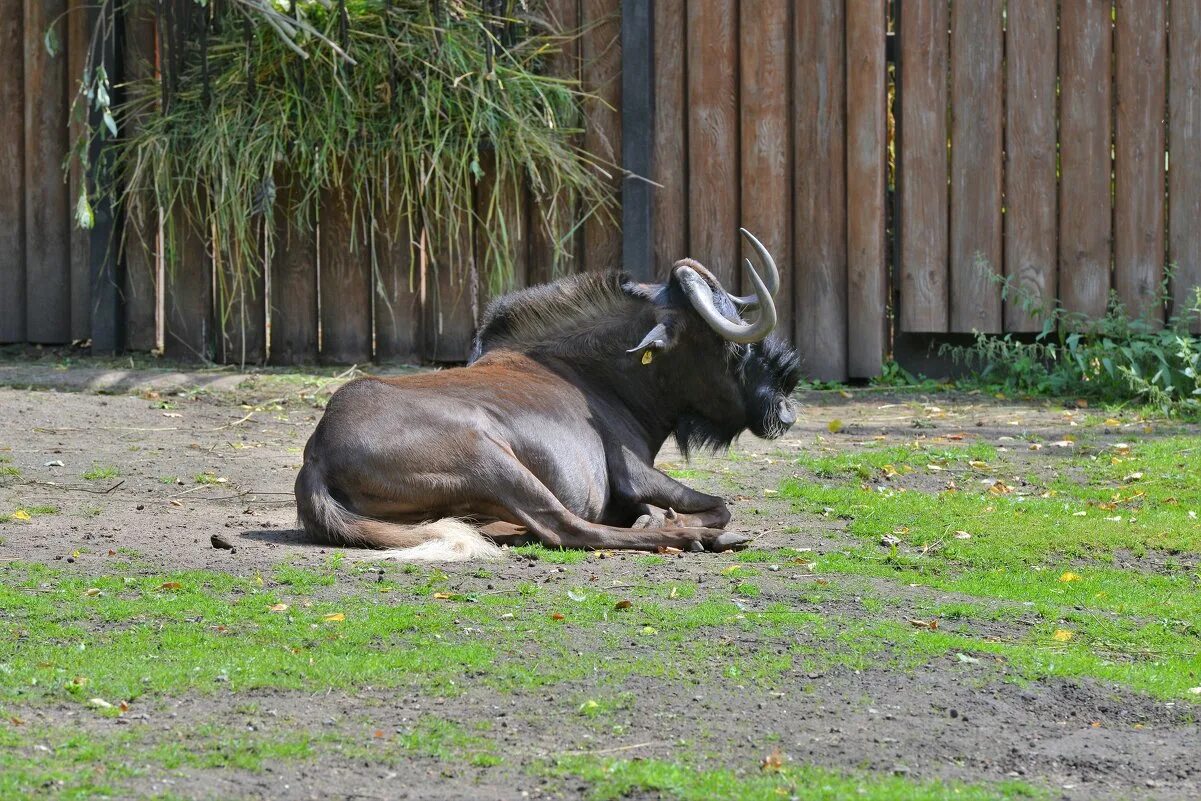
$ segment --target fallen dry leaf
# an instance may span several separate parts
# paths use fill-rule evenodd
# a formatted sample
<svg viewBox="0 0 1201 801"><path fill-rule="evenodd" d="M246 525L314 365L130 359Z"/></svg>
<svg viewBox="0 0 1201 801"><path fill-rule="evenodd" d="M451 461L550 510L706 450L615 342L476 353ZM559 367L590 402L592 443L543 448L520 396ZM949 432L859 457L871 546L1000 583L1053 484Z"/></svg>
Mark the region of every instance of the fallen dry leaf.
<svg viewBox="0 0 1201 801"><path fill-rule="evenodd" d="M432 597L436 600L449 600L453 598L453 594L445 592L435 592Z"/></svg>
<svg viewBox="0 0 1201 801"><path fill-rule="evenodd" d="M91 597L99 596L101 594L101 590L98 588L92 587L94 588L88 588L85 593L86 596Z"/></svg>
<svg viewBox="0 0 1201 801"><path fill-rule="evenodd" d="M843 429L843 422L839 419L836 418L831 420L827 424L827 429L830 433L837 434Z"/></svg>
<svg viewBox="0 0 1201 801"><path fill-rule="evenodd" d="M130 707L127 701L121 700L118 705L118 709L123 713L128 711Z"/></svg>
<svg viewBox="0 0 1201 801"><path fill-rule="evenodd" d="M31 519L30 514L26 510L22 509L18 509L12 514L12 518L18 520L27 521Z"/></svg>
<svg viewBox="0 0 1201 801"><path fill-rule="evenodd" d="M908 621L912 627L923 628L930 630L938 630L938 623L937 619L934 619L927 621L916 619L909 619Z"/></svg>
<svg viewBox="0 0 1201 801"><path fill-rule="evenodd" d="M765 772L778 772L783 769L785 758L783 754L778 748L775 748L761 760L761 769Z"/></svg>
<svg viewBox="0 0 1201 801"><path fill-rule="evenodd" d="M1081 575L1070 571L1066 571L1057 579L1061 582L1081 581L1082 577Z"/></svg>
<svg viewBox="0 0 1201 801"><path fill-rule="evenodd" d="M323 619L328 622L341 622L345 620L345 614L340 612L338 613L332 613L324 615Z"/></svg>
<svg viewBox="0 0 1201 801"><path fill-rule="evenodd" d="M284 612L289 608L288 604L280 602L273 605L269 607L269 612Z"/></svg>
<svg viewBox="0 0 1201 801"><path fill-rule="evenodd" d="M1058 642L1065 642L1069 641L1074 637L1073 632L1063 629L1056 629L1052 635L1052 639Z"/></svg>
<svg viewBox="0 0 1201 801"><path fill-rule="evenodd" d="M180 589L182 585L179 581L169 581L162 583L159 587L159 589L168 590L173 590Z"/></svg>
<svg viewBox="0 0 1201 801"><path fill-rule="evenodd" d="M565 619L564 615L556 612L551 614L551 619L557 621L561 621Z"/></svg>
<svg viewBox="0 0 1201 801"><path fill-rule="evenodd" d="M960 530L955 532L954 535L955 538L964 540L972 538L970 532Z"/></svg>
<svg viewBox="0 0 1201 801"><path fill-rule="evenodd" d="M621 610L628 609L632 607L632 602L628 600L622 600L615 603L614 608L617 610Z"/></svg>
<svg viewBox="0 0 1201 801"><path fill-rule="evenodd" d="M992 494L999 495L1008 494L1013 491L1011 487L1002 481L998 480L989 487L989 492Z"/></svg>

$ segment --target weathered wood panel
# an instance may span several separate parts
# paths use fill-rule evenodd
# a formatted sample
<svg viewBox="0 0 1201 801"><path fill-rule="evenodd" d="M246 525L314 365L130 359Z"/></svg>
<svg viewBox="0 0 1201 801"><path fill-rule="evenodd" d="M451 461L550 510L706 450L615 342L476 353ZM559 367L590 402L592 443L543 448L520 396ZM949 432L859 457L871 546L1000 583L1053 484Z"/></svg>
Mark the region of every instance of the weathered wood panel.
<svg viewBox="0 0 1201 801"><path fill-rule="evenodd" d="M1006 39L1007 86L1006 151L1005 273L1012 289L1005 305L1005 331L1041 331L1043 317L1036 309L1050 309L1055 300L1056 208L1056 4L1040 0L1009 0Z"/></svg>
<svg viewBox="0 0 1201 801"><path fill-rule="evenodd" d="M741 3L740 40L741 187L742 205L740 224L756 236L772 254L781 273L781 287L775 298L778 317L778 330L791 333L793 329L792 208L790 30L790 3L785 0L764 0L754 4ZM745 258L754 255L744 242L740 251ZM749 280L743 277L740 284L750 292Z"/></svg>
<svg viewBox="0 0 1201 801"><path fill-rule="evenodd" d="M268 266L262 227L264 223L261 217L252 223L257 233L258 250L252 253L236 254L229 252L227 243L215 244L213 251L216 286L214 317L215 329L218 333L217 356L222 363L242 365L262 363L265 355L266 335L265 277ZM235 258L241 259L241 267L236 263Z"/></svg>
<svg viewBox="0 0 1201 801"><path fill-rule="evenodd" d="M124 213L123 254L126 266L124 280L125 343L127 349L149 351L161 346L157 335L158 289L160 260L159 213L147 203L138 214L128 207ZM128 9L125 18L123 65L129 80L138 80L155 75L156 42L157 30L153 13L143 5ZM141 121L139 117L132 117L126 121L127 128L136 129Z"/></svg>
<svg viewBox="0 0 1201 801"><path fill-rule="evenodd" d="M376 358L381 361L414 363L420 360L420 313L419 276L414 268L414 246L410 223L395 210L374 233L375 274L374 281L374 306Z"/></svg>
<svg viewBox="0 0 1201 801"><path fill-rule="evenodd" d="M1111 194L1110 189L1112 5L1108 0L1074 0L1061 6L1060 35L1060 116L1059 299L1064 308L1070 312L1096 317L1105 313L1110 283Z"/></svg>
<svg viewBox="0 0 1201 801"><path fill-rule="evenodd" d="M330 363L364 363L372 358L370 240L362 209L354 208L353 197L346 188L335 186L322 192L319 199L318 228L319 313L321 325L321 360Z"/></svg>
<svg viewBox="0 0 1201 801"><path fill-rule="evenodd" d="M1115 55L1116 73L1114 248L1114 290L1132 316L1148 315L1152 320L1162 321L1163 310L1158 301L1164 266L1164 160L1165 138L1166 0L1118 0L1116 10Z"/></svg>
<svg viewBox="0 0 1201 801"><path fill-rule="evenodd" d="M735 0L694 0L687 4L688 158L689 179L688 190L689 215L693 223L690 227L689 255L708 267L728 291L738 293L740 284L738 260L739 191L737 48L738 25Z"/></svg>
<svg viewBox="0 0 1201 801"><path fill-rule="evenodd" d="M1168 261L1175 269L1172 279L1172 299L1174 314L1193 304L1196 288L1201 287L1201 0L1172 0L1170 7L1169 42L1170 63L1169 132L1169 226ZM1193 319L1192 330L1201 334L1201 320Z"/></svg>
<svg viewBox="0 0 1201 801"><path fill-rule="evenodd" d="M654 235L652 275L658 280L664 280L675 261L688 255L689 231L687 188L688 172L688 118L686 72L686 25L685 0L655 0L655 21L654 61L655 65L655 143L653 157L653 178L659 185L652 190L652 210Z"/></svg>
<svg viewBox="0 0 1201 801"><path fill-rule="evenodd" d="M78 226L74 220L74 212L85 177L80 162L73 159L69 172L67 193L71 218L69 223L70 237L70 339L85 340L91 338L91 283L89 253L89 231ZM88 53L90 34L86 0L70 0L67 16L65 20L67 34L66 47L67 64L66 81L66 101L69 111L69 144L72 148L83 131L87 112L86 99L76 99Z"/></svg>
<svg viewBox="0 0 1201 801"><path fill-rule="evenodd" d="M53 35L61 48L68 40L63 16L66 0L26 0L24 8L24 84L26 335L27 341L39 343L64 343L70 341L71 286L69 189L63 179L62 165L68 142L68 112L66 86L67 59L61 53L51 57L43 43L43 34L53 26Z"/></svg>
<svg viewBox="0 0 1201 801"><path fill-rule="evenodd" d="M0 343L24 341L26 333L25 316L25 272L24 111L24 49L16 45L23 37L23 0L0 0L0 40L10 44L0 48L0 108L8 110L0 115Z"/></svg>
<svg viewBox="0 0 1201 801"><path fill-rule="evenodd" d="M476 188L475 250L479 269L478 304L480 313L492 299L527 285L528 279L528 249L525 192L520 176L499 174L494 154L489 152L480 155L480 163L484 173Z"/></svg>
<svg viewBox="0 0 1201 801"><path fill-rule="evenodd" d="M900 329L909 332L946 332L949 327L947 139L947 112L948 24L947 3L942 0L905 0L900 6L898 89L899 112L897 229L900 291Z"/></svg>
<svg viewBox="0 0 1201 801"><path fill-rule="evenodd" d="M172 211L168 220L166 236L169 244L166 271L164 337L165 354L169 357L187 361L209 361L213 355L213 277L208 238L201 213L188 214L181 206Z"/></svg>
<svg viewBox="0 0 1201 801"><path fill-rule="evenodd" d="M289 176L277 176L278 193L274 214L276 233L275 247L269 262L270 294L269 361L273 364L293 364L314 359L318 349L317 258L315 230L294 223L297 204L305 201L296 194ZM313 215L309 214L310 227Z"/></svg>
<svg viewBox="0 0 1201 801"><path fill-rule="evenodd" d="M584 141L585 148L609 164L610 182L614 187L620 186L619 166L621 158L621 73L620 0L581 0L581 51L583 86L596 97L584 103L585 132ZM621 269L621 245L620 212L612 219L600 214L593 215L584 223L581 268L589 270Z"/></svg>
<svg viewBox="0 0 1201 801"><path fill-rule="evenodd" d="M426 238L422 237L418 252L422 279L422 332L424 357L431 362L452 362L465 361L469 356L478 308L477 286L479 273L475 259L472 227L470 221L463 221L457 237L442 237L452 245L443 252L433 253L425 246Z"/></svg>
<svg viewBox="0 0 1201 801"><path fill-rule="evenodd" d="M570 208L559 208L567 201L544 187L531 185L529 217L529 280L531 284L545 283L577 270L579 259L579 245L580 232L574 227L579 204L575 204ZM554 30L562 36L560 50L547 59L547 73L571 80L580 80L580 43L575 33L579 27L579 0L546 0L546 12ZM549 211L563 212L560 225L552 226L547 222Z"/></svg>
<svg viewBox="0 0 1201 801"><path fill-rule="evenodd" d="M845 151L845 85L844 81L845 33L844 9L841 0L814 0L794 6L794 40L798 49L793 86L795 197L794 248L796 341L808 376L822 380L841 380L847 377L847 289Z"/></svg>
<svg viewBox="0 0 1201 801"><path fill-rule="evenodd" d="M992 277L1002 272L1002 143L1003 75L1002 0L974 0L952 3L951 24L951 91L952 99L950 250L951 308L951 330L958 332L979 331L993 333L1002 331L1002 288Z"/></svg>
<svg viewBox="0 0 1201 801"><path fill-rule="evenodd" d="M848 274L847 297L849 326L848 339L848 374L853 377L871 377L880 374L886 354L887 291L885 217L887 132L886 127L886 42L887 0L848 0L846 29L847 73L847 234Z"/></svg>

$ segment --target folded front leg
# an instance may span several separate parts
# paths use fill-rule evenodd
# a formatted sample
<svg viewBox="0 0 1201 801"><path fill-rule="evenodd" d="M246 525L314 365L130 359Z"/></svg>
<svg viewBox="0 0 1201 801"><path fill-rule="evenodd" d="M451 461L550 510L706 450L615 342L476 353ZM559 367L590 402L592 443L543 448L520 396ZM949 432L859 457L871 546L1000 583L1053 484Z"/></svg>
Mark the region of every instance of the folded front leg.
<svg viewBox="0 0 1201 801"><path fill-rule="evenodd" d="M642 527L657 526L669 523L674 525L713 528L723 528L730 522L730 511L722 499L690 488L652 467L627 454L610 467L613 490L621 502L629 506L635 525Z"/></svg>

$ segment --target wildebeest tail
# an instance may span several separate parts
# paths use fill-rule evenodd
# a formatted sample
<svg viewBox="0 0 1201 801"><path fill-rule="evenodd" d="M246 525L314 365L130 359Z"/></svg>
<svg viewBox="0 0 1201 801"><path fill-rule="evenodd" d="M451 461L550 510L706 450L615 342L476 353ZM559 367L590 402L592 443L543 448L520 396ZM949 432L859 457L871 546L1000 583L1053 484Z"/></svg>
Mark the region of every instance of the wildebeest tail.
<svg viewBox="0 0 1201 801"><path fill-rule="evenodd" d="M477 558L491 558L500 556L500 549L482 536L476 528L456 518L445 518L415 525L393 523L364 517L348 509L331 495L325 478L312 465L304 464L297 478L295 492L300 522L309 536L332 545L381 549L372 554L371 558L392 558L408 561L464 561Z"/></svg>

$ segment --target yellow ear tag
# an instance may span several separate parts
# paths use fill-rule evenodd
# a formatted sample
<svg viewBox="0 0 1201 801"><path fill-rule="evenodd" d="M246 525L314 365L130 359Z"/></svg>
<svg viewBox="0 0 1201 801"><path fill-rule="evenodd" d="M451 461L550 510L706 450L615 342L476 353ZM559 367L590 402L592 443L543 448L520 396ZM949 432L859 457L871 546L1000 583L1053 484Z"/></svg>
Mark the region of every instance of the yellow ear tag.
<svg viewBox="0 0 1201 801"><path fill-rule="evenodd" d="M641 360L642 365L647 365L651 363L653 359L653 353L650 349L646 349L643 353Z"/></svg>

